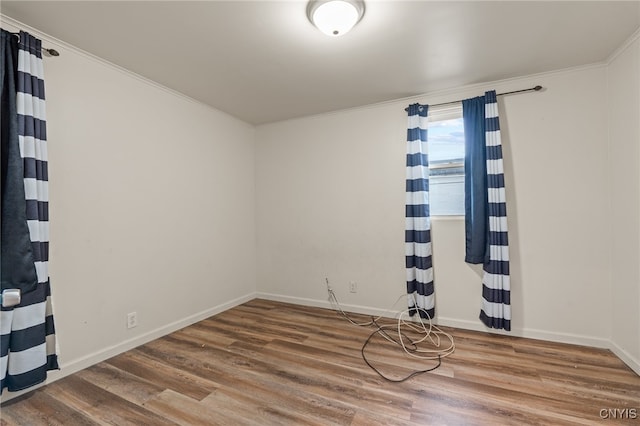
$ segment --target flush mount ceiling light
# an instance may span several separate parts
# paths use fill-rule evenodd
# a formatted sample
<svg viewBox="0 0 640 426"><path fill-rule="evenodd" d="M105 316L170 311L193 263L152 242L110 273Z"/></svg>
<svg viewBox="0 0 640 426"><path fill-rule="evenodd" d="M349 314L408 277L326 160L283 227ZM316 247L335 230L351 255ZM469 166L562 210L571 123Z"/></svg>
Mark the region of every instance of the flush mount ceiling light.
<svg viewBox="0 0 640 426"><path fill-rule="evenodd" d="M335 37L344 35L354 27L360 20L364 14L365 8L363 0L311 0L308 4L307 11L307 15L310 21L322 32L327 35Z"/></svg>

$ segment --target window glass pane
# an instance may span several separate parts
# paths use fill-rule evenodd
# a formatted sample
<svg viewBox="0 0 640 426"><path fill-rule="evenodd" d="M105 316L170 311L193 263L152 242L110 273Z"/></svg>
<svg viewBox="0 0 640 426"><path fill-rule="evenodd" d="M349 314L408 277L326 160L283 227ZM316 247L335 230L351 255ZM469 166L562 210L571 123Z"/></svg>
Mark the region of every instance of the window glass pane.
<svg viewBox="0 0 640 426"><path fill-rule="evenodd" d="M430 122L428 128L428 138L429 160L430 164L436 164L445 162L456 161L460 163L464 163L464 130L462 117L459 118Z"/></svg>
<svg viewBox="0 0 640 426"><path fill-rule="evenodd" d="M428 134L428 140L430 175L430 211L432 216L445 215L464 215L464 130L462 116L456 118L443 120L434 120L429 123Z"/></svg>

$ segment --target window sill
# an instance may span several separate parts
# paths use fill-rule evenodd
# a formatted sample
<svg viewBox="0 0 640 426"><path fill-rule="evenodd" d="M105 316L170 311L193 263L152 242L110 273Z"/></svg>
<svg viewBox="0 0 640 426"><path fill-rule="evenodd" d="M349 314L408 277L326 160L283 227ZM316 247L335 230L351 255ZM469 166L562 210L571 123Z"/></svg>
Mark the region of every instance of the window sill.
<svg viewBox="0 0 640 426"><path fill-rule="evenodd" d="M464 221L466 216L462 215L437 215L435 216L431 216L431 220L434 221Z"/></svg>

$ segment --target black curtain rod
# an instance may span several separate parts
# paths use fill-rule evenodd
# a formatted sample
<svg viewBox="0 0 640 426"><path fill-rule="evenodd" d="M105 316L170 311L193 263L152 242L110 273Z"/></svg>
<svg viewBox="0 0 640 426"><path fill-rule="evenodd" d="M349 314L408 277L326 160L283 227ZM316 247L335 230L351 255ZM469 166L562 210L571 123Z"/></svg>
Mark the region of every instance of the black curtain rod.
<svg viewBox="0 0 640 426"><path fill-rule="evenodd" d="M46 48L42 47L41 50L41 51L45 52L51 56L58 57L56 56L60 56L59 52L57 50L50 48ZM18 33L11 32L11 34L19 38L17 39L19 40L20 38L20 34Z"/></svg>
<svg viewBox="0 0 640 426"><path fill-rule="evenodd" d="M543 89L543 87L539 85L536 86L531 88L513 91L503 93L499 93L495 96L501 96L513 94L518 93L534 91L539 91ZM447 105L454 104L462 102L462 100L456 100L458 101L453 101L442 103L430 105L428 106L431 107L442 106ZM408 108L405 108L405 111L408 111Z"/></svg>

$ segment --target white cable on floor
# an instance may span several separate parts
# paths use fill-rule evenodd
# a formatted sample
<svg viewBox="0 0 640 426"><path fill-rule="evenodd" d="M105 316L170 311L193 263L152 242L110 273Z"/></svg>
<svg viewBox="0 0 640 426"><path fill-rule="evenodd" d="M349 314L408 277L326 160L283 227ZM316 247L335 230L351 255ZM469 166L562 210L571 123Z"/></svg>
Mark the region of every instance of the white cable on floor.
<svg viewBox="0 0 640 426"><path fill-rule="evenodd" d="M418 374L432 370L440 366L441 359L450 355L456 350L453 336L434 325L426 310L418 307L415 296L413 305L419 314L416 320L404 319L405 315L410 318L409 309L396 311L397 326L383 325L381 326L376 322L385 316L381 315L366 322L356 322L344 311L339 302L327 279L325 279L330 302L333 308L338 311L352 324L358 326L375 326L376 330L371 334L364 344L361 351L365 362L384 379L394 382L404 381ZM397 345L409 356L423 360L438 360L438 366L429 369L416 371L402 379L392 379L384 375L367 360L365 353L365 348L376 333L388 341ZM421 337L413 340L407 336L407 332L416 333ZM430 349L420 348L419 344L426 343L437 349ZM386 331L393 329L397 330L397 340ZM391 308L407 296L402 294L391 306ZM441 348L443 340L448 340L450 345ZM389 308L382 313L394 312ZM422 317L421 312L427 316L426 321Z"/></svg>

